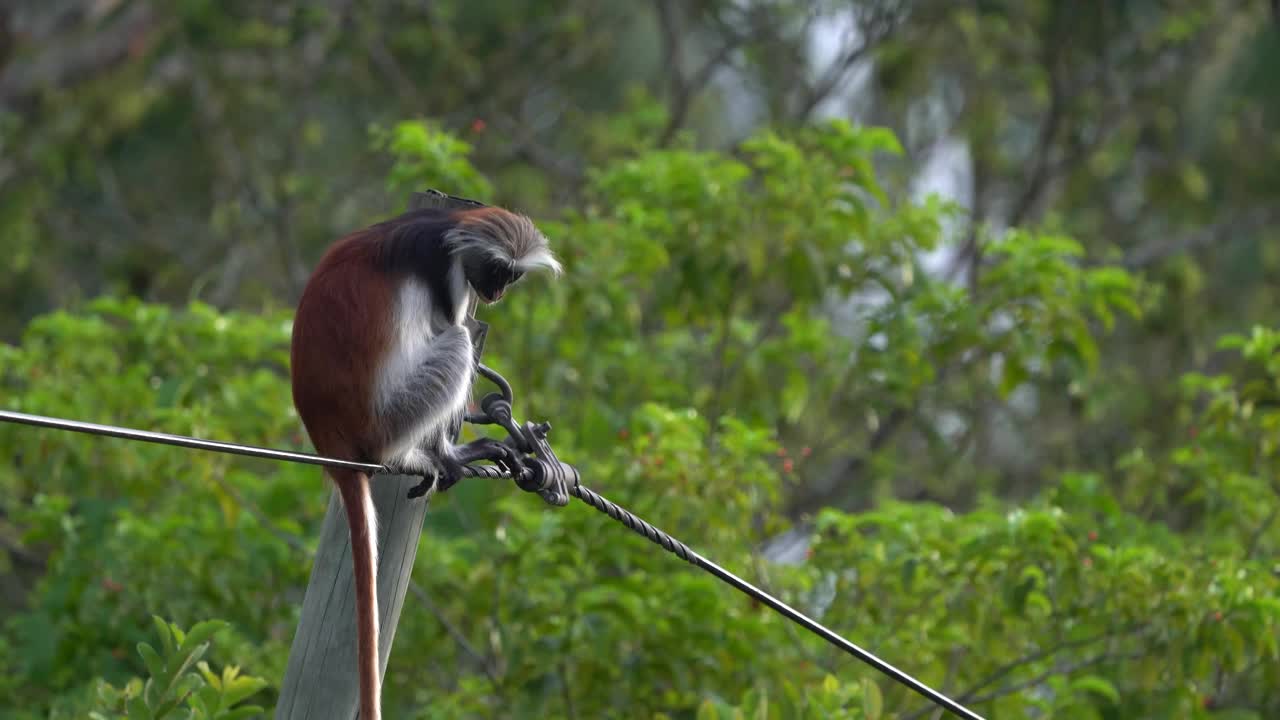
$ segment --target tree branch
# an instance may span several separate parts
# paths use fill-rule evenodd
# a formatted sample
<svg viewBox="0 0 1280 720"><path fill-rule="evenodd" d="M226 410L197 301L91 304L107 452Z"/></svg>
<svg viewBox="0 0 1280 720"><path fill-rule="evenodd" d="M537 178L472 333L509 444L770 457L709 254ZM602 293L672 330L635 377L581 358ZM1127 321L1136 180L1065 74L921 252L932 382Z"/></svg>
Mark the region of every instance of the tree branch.
<svg viewBox="0 0 1280 720"><path fill-rule="evenodd" d="M670 0L654 0L665 49L665 68L670 85L671 105L667 121L658 138L658 145L662 147L669 145L686 121L694 100L706 87L715 73L733 53L747 43L753 36L735 31L725 26L721 27L728 36L716 51L687 79L683 72L683 33L676 16L676 12Z"/></svg>
<svg viewBox="0 0 1280 720"><path fill-rule="evenodd" d="M481 669L496 689L500 686L500 680L489 661L475 648L456 626L445 617L442 611L432 600L426 591L415 582L410 581L409 589L437 620L462 651L466 655Z"/></svg>
<svg viewBox="0 0 1280 720"><path fill-rule="evenodd" d="M905 12L880 6L873 10L868 18L856 24L862 36L861 41L846 48L840 57L824 70L817 82L808 88L796 111L796 118L802 122L808 120L815 109L835 91L845 81L850 70L896 30L905 17Z"/></svg>
<svg viewBox="0 0 1280 720"><path fill-rule="evenodd" d="M1046 40L1044 63L1050 90L1049 104L1040 128L1029 175L1023 182L1023 190L1018 196L1008 216L1008 226L1020 226L1039 198L1048 184L1051 166L1049 158L1064 115L1066 100L1066 93L1058 64L1056 48Z"/></svg>
<svg viewBox="0 0 1280 720"><path fill-rule="evenodd" d="M975 698L976 694L1024 666L1047 659L1063 651L1086 647L1105 640L1123 637L1141 632L1147 628L1146 623L1138 623L1116 631L1109 631L1084 638L1062 642L1056 645L1026 655L997 668L960 695L962 700Z"/></svg>
<svg viewBox="0 0 1280 720"><path fill-rule="evenodd" d="M1254 208L1244 212L1231 214L1223 221L1171 240L1153 239L1141 245L1127 255L1123 262L1126 269L1135 270L1154 264L1171 256L1185 252L1191 252L1221 240L1223 236L1229 233L1250 233L1259 231L1275 222L1277 213L1269 208Z"/></svg>
<svg viewBox="0 0 1280 720"><path fill-rule="evenodd" d="M510 142L510 155L521 158L543 170L565 181L575 184L582 182L586 172L578 161L567 159L555 152L547 149L535 138L534 133L528 130L526 125L504 115L495 113L491 117L490 121L494 128L505 134Z"/></svg>
<svg viewBox="0 0 1280 720"><path fill-rule="evenodd" d="M64 23L56 23L48 30L49 36L37 38L41 50L30 60L16 60L3 67L0 76L0 107L21 107L33 104L42 93L78 84L96 75L111 71L116 66L141 52L157 24L156 14L150 4L140 0L130 4L114 21L89 33L74 32L70 38L51 37ZM70 15L63 18L79 21L81 17Z"/></svg>
<svg viewBox="0 0 1280 720"><path fill-rule="evenodd" d="M967 698L970 704L979 705L1038 685L1053 675L1069 675L1089 667L1111 661L1139 659L1146 656L1142 651L1122 654L1104 653L1068 666L1057 668L1051 668L1038 675L1027 680L1007 686L982 696Z"/></svg>

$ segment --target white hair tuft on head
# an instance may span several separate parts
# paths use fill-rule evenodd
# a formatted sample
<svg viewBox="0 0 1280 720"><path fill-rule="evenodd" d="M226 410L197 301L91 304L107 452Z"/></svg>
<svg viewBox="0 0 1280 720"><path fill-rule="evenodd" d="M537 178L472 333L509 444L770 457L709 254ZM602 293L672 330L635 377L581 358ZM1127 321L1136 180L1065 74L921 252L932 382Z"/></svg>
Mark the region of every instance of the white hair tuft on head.
<svg viewBox="0 0 1280 720"><path fill-rule="evenodd" d="M455 248L468 244L500 261L511 263L512 267L522 272L547 270L558 276L563 272L562 266L552 252L547 239L527 216L498 208L485 208L465 212L462 221L446 235L446 241Z"/></svg>

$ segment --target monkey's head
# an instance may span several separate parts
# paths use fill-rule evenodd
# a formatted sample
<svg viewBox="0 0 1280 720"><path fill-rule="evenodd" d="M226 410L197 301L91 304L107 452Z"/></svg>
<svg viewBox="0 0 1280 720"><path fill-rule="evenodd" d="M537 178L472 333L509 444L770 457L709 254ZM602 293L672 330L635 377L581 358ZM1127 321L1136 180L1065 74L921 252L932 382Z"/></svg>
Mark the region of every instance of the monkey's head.
<svg viewBox="0 0 1280 720"><path fill-rule="evenodd" d="M456 226L447 233L446 238L454 255L459 258L465 277L482 302L488 305L499 300L510 286L519 281L526 273L543 270L559 275L563 269L551 251L546 238L528 217L499 208L486 207L459 212Z"/></svg>

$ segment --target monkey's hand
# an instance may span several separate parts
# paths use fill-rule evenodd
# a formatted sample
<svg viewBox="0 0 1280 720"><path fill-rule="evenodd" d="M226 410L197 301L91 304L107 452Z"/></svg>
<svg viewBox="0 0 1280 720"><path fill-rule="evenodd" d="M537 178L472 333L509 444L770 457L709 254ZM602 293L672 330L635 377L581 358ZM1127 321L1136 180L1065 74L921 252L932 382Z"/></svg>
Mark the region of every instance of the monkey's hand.
<svg viewBox="0 0 1280 720"><path fill-rule="evenodd" d="M523 473L524 463L518 452L510 446L493 438L481 437L459 448L457 458L460 463L467 464L481 460L490 460L512 475L517 478Z"/></svg>

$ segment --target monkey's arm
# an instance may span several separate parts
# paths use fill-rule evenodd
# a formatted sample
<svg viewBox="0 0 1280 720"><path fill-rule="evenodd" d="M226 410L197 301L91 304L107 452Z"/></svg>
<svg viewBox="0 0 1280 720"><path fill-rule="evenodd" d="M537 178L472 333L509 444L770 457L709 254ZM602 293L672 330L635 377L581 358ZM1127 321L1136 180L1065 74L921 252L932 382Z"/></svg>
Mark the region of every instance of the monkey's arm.
<svg viewBox="0 0 1280 720"><path fill-rule="evenodd" d="M388 447L401 447L404 442L418 437L436 435L464 411L474 371L471 342L466 327L452 326L435 337L412 359L408 369L399 377L386 378L379 405L379 416L389 440ZM394 455L407 454L413 447L403 447ZM423 428L432 428L426 433L414 432ZM391 462L397 458L384 458Z"/></svg>

